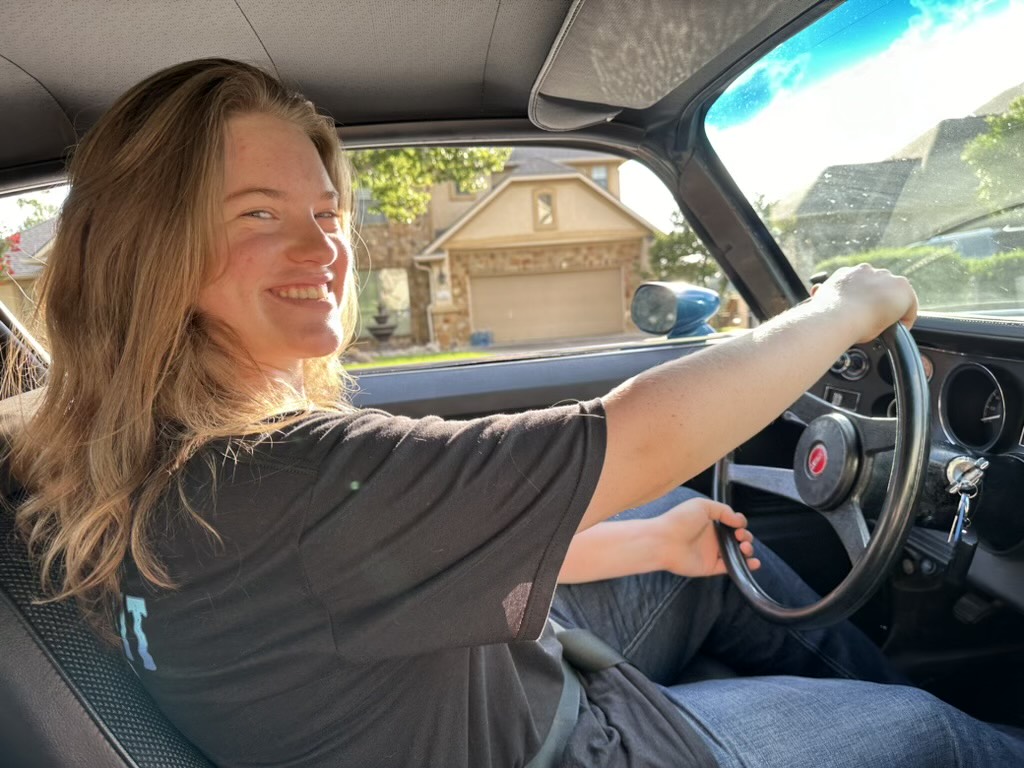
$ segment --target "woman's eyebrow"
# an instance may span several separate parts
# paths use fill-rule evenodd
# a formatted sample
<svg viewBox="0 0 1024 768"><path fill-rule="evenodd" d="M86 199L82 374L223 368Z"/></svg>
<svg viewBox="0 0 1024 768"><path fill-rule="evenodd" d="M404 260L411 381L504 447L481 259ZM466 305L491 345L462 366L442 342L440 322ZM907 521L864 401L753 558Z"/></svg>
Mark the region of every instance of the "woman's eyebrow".
<svg viewBox="0 0 1024 768"><path fill-rule="evenodd" d="M272 198L278 200L284 199L288 196L284 191L272 188L262 187L249 187L232 192L223 199L225 203L230 202L236 199L250 195L260 195ZM327 189L321 194L320 199L325 200L335 201L339 200L339 195L334 189Z"/></svg>

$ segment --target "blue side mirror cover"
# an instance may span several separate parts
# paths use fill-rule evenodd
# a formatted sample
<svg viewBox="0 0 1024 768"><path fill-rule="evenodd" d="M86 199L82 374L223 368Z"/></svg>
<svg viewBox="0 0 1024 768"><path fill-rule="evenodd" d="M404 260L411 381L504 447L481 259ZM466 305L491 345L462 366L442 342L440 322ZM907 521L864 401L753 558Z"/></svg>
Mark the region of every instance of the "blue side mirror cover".
<svg viewBox="0 0 1024 768"><path fill-rule="evenodd" d="M667 334L668 338L707 335L715 332L707 321L717 312L721 303L717 291L682 282L646 282L637 288L631 304L631 316L634 324L643 331L654 334Z"/></svg>

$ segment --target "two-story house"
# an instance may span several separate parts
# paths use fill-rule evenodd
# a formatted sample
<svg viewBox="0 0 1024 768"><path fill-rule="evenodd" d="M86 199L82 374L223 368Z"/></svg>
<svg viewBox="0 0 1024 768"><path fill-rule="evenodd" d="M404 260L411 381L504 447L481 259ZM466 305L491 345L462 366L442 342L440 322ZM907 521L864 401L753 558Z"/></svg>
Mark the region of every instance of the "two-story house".
<svg viewBox="0 0 1024 768"><path fill-rule="evenodd" d="M615 336L636 331L629 322L629 301L647 264L648 248L657 230L622 203L619 197L619 167L624 160L611 155L567 149L516 148L502 173L492 177L482 192L464 193L450 183L435 187L428 213L410 225L395 224L364 213L357 225L357 257L363 285L361 304L365 334L369 337L382 304L388 325L395 325L393 340L395 345L436 343L444 349L475 344L514 344Z"/></svg>

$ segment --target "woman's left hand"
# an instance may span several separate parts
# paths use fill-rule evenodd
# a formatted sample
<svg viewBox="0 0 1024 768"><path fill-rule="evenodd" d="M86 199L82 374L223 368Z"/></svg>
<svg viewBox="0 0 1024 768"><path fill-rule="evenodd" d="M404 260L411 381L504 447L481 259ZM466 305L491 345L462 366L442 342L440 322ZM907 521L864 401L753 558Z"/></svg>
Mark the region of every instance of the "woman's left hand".
<svg viewBox="0 0 1024 768"><path fill-rule="evenodd" d="M718 522L735 529L736 538L751 570L756 570L762 564L754 556L753 535L747 528L747 518L725 504L702 498L694 498L679 504L653 520L661 529L663 568L682 576L699 577L724 574L726 570L713 523Z"/></svg>

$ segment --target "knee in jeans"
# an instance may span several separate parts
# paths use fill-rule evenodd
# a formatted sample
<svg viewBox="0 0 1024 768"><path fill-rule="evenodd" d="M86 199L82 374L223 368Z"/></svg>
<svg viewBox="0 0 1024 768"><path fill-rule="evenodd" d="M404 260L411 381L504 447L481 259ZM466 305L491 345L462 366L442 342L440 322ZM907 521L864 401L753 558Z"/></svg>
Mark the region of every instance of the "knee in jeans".
<svg viewBox="0 0 1024 768"><path fill-rule="evenodd" d="M917 726L931 735L937 735L941 732L951 733L958 713L952 707L931 694L921 689L903 686L889 686L900 698L900 711L910 727Z"/></svg>

